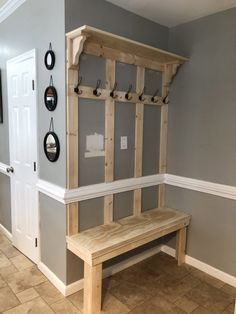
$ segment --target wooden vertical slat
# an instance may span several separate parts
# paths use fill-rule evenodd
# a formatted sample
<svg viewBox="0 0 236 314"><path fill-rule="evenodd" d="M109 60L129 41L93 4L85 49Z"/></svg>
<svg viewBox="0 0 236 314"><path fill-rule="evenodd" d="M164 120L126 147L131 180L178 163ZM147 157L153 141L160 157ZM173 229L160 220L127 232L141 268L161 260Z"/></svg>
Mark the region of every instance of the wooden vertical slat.
<svg viewBox="0 0 236 314"><path fill-rule="evenodd" d="M96 314L100 313L101 309L101 304L102 284L102 264L99 264L95 266L91 266L85 262L84 263L84 308L83 313L86 314Z"/></svg>
<svg viewBox="0 0 236 314"><path fill-rule="evenodd" d="M178 264L178 266L182 265L185 261L185 257L186 239L186 227L177 231L176 236L176 257Z"/></svg>
<svg viewBox="0 0 236 314"><path fill-rule="evenodd" d="M105 100L105 182L110 182L114 180L114 126L115 114L114 109L115 111L115 102L112 98ZM106 61L106 88L111 90L113 88L115 81L115 61L108 59ZM113 221L113 195L109 195L104 197L104 225Z"/></svg>
<svg viewBox="0 0 236 314"><path fill-rule="evenodd" d="M161 107L161 116L160 137L160 142L159 169L159 173L166 173L167 165L167 142L168 120L168 104L165 104L165 105ZM171 65L165 65L165 68L163 73L162 86L162 97L166 97L167 96L169 92L169 88L171 80L173 73L173 65L169 64ZM158 206L160 207L164 207L165 205L165 186L166 185L163 184L159 185Z"/></svg>
<svg viewBox="0 0 236 314"><path fill-rule="evenodd" d="M143 130L144 108L144 104L142 103L138 103L136 104L135 127L135 158L134 173L134 177L138 177L142 176L142 168L143 146ZM141 93L143 91L145 79L145 68L143 67L138 66L137 69L136 85L136 89L137 93ZM133 213L135 215L139 215L141 212L141 189L136 189L138 190L134 190Z"/></svg>
<svg viewBox="0 0 236 314"><path fill-rule="evenodd" d="M69 189L78 188L78 169L79 162L78 119L78 95L74 93L74 88L78 81L78 69L75 68L74 61L79 62L79 56L82 51L85 39L84 35L76 41L76 51L77 49L76 60L74 55L75 49L73 46L73 40L67 38L67 188ZM74 203L67 205L67 234L71 235L78 233L79 225L79 215L78 210L79 206L78 203Z"/></svg>

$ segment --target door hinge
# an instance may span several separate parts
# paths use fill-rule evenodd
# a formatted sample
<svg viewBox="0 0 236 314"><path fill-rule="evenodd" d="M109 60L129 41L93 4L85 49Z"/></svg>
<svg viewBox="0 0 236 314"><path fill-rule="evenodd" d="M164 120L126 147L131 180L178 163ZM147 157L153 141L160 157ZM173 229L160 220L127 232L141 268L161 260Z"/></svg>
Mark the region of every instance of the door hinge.
<svg viewBox="0 0 236 314"><path fill-rule="evenodd" d="M36 162L34 162L34 172L36 172Z"/></svg>
<svg viewBox="0 0 236 314"><path fill-rule="evenodd" d="M39 239L35 238L35 246L37 249L38 245L38 240Z"/></svg>
<svg viewBox="0 0 236 314"><path fill-rule="evenodd" d="M32 80L32 89L34 92L35 88L35 82L36 81Z"/></svg>

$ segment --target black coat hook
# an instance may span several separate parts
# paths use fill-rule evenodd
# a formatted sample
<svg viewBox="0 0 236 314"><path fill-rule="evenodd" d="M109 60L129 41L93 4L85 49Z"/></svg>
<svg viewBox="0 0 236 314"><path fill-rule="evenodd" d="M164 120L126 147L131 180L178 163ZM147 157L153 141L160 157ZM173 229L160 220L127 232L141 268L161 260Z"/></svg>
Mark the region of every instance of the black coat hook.
<svg viewBox="0 0 236 314"><path fill-rule="evenodd" d="M157 103L158 101L158 99L155 99L159 91L159 89L157 89L153 95L151 99L152 102Z"/></svg>
<svg viewBox="0 0 236 314"><path fill-rule="evenodd" d="M116 89L118 84L116 83L118 82L115 82L112 90L110 93L110 97L112 97L114 99L118 97L119 96L115 94Z"/></svg>
<svg viewBox="0 0 236 314"><path fill-rule="evenodd" d="M169 99L168 98L169 94L167 94L163 99L163 103L165 104L169 104Z"/></svg>
<svg viewBox="0 0 236 314"><path fill-rule="evenodd" d="M145 87L144 87L142 92L139 96L139 100L143 102L145 99L143 96L145 92Z"/></svg>
<svg viewBox="0 0 236 314"><path fill-rule="evenodd" d="M101 91L100 93L98 90L101 85L101 81L99 78L97 81L96 87L93 91L93 94L98 97L101 95Z"/></svg>
<svg viewBox="0 0 236 314"><path fill-rule="evenodd" d="M82 81L82 77L80 75L78 82L78 83L74 89L74 92L78 94L79 95L83 94L82 93L82 90L79 89L79 87Z"/></svg>
<svg viewBox="0 0 236 314"><path fill-rule="evenodd" d="M132 89L132 84L130 84L127 93L126 91L125 97L127 100L131 100L132 99L132 95L131 97L130 93Z"/></svg>

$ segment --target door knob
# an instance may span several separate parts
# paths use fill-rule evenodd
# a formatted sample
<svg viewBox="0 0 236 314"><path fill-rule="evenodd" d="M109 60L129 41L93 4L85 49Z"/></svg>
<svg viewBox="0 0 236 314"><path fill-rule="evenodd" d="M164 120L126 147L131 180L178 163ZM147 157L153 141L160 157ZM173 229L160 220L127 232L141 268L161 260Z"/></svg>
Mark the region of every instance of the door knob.
<svg viewBox="0 0 236 314"><path fill-rule="evenodd" d="M10 167L6 168L7 173L11 173L10 172L14 173L14 168L13 167Z"/></svg>

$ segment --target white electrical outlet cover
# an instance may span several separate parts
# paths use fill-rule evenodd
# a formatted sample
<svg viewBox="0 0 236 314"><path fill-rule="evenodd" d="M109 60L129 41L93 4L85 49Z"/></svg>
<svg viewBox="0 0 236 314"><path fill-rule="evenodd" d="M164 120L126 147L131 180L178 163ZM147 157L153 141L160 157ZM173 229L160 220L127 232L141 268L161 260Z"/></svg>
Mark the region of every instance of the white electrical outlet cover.
<svg viewBox="0 0 236 314"><path fill-rule="evenodd" d="M126 150L128 148L127 137L128 136L121 136L120 141L120 149L122 150Z"/></svg>

